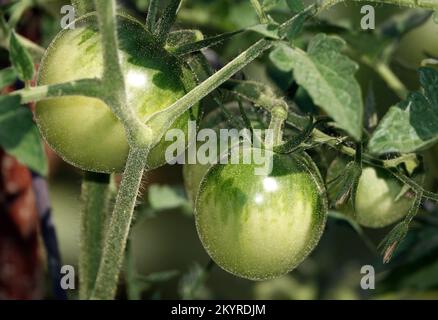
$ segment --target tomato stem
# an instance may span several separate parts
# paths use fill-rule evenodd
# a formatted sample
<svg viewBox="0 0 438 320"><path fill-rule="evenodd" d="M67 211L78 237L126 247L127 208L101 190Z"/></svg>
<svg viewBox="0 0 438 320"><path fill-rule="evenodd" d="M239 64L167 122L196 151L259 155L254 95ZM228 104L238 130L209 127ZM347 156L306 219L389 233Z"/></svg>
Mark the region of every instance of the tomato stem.
<svg viewBox="0 0 438 320"><path fill-rule="evenodd" d="M270 122L269 127L268 129L272 130L272 139L273 137L272 143L269 141L266 142L266 145L271 149L282 144L283 138L283 128L285 121L287 118L287 111L286 109L285 111L283 106L277 106L279 107L274 107L271 111L271 118Z"/></svg>
<svg viewBox="0 0 438 320"><path fill-rule="evenodd" d="M438 9L438 2L435 0L320 0L320 3L318 7L318 13L322 11L326 10L339 3L351 1L358 2L373 2L381 4L390 4L399 6L403 6L411 8L415 8L432 9L430 10Z"/></svg>
<svg viewBox="0 0 438 320"><path fill-rule="evenodd" d="M91 299L113 299L115 295L120 271L125 253L125 250L133 215L135 205L146 163L149 150L141 148L140 149L132 148L129 153L128 159L119 190L114 210L110 220L106 236L98 273Z"/></svg>
<svg viewBox="0 0 438 320"><path fill-rule="evenodd" d="M20 102L23 104L40 101L45 99L63 96L84 96L98 98L102 99L102 82L98 79L82 79L80 80L58 84L41 86L22 89L10 93L10 95L15 95L20 96Z"/></svg>
<svg viewBox="0 0 438 320"><path fill-rule="evenodd" d="M154 114L146 123L155 134L152 140L156 143L158 143L164 134L175 120L190 108L229 79L235 74L267 50L272 47L273 42L263 39L257 42L239 55L225 66L193 89L169 107L161 111Z"/></svg>
<svg viewBox="0 0 438 320"><path fill-rule="evenodd" d="M110 175L86 172L83 180L82 187L81 196L84 206L81 213L81 231L80 244L79 265L80 299L88 299L94 286L101 256L101 250L103 243L104 232L106 223L105 223L108 213L111 192Z"/></svg>

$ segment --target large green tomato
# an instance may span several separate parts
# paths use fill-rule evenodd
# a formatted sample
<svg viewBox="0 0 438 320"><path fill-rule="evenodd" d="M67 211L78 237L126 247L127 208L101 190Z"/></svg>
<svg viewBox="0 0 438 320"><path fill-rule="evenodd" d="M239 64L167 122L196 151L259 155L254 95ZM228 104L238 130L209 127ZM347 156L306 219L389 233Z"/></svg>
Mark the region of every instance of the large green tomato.
<svg viewBox="0 0 438 320"><path fill-rule="evenodd" d="M73 96L75 97L62 97L39 102L36 107L36 120L43 135L51 147L69 163L86 170L100 172L119 172L123 170L128 155L128 145L124 128L106 104L95 98ZM129 17L117 16L118 30L119 52L126 88L128 105L135 110L140 118L145 121L153 114L169 106L181 97L191 88L193 81L188 72L181 63L158 45L151 34L145 29L141 23ZM41 63L38 80L39 85L55 84L85 78L101 77L103 64L102 49L96 16L92 14L77 20L73 30L64 30L56 37L48 49ZM147 167L154 168L165 164L165 150L172 142L162 141L150 151ZM187 112L174 122L173 127L182 129L187 133L189 113Z"/></svg>
<svg viewBox="0 0 438 320"><path fill-rule="evenodd" d="M403 187L401 183L389 173L382 169L369 166L365 166L362 171L357 190L355 202L356 210L354 215L353 209L350 204L343 205L339 210L344 213L355 218L360 225L371 228L380 228L385 227L394 223L406 216L414 200L405 196L399 197ZM329 169L327 177L327 182L332 180L341 173L346 164L343 160L337 159L332 164ZM334 190L329 190L329 194L333 194Z"/></svg>
<svg viewBox="0 0 438 320"><path fill-rule="evenodd" d="M325 226L327 211L326 193L318 170L311 159L303 155L284 155L274 154L273 159L273 172L267 176L255 175L255 164L218 164L211 167L203 178L196 200L195 218L199 236L205 248L216 264L234 275L253 280L262 280L274 278L287 273L300 264L318 243Z"/></svg>

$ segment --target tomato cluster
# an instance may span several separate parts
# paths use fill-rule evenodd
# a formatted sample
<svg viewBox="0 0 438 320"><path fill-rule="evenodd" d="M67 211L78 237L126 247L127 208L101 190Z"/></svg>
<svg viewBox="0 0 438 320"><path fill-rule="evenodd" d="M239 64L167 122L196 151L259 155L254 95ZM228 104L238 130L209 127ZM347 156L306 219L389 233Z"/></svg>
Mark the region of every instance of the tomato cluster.
<svg viewBox="0 0 438 320"><path fill-rule="evenodd" d="M197 230L201 241L213 260L224 269L236 275L253 280L262 280L280 276L290 271L303 261L316 246L324 230L328 209L328 199L326 190L318 168L310 157L304 153L282 154L272 153L273 169L269 175L255 175L254 164L216 164L211 166L193 165L184 167L184 175L187 192L194 206ZM98 98L78 97L62 97L39 102L36 107L36 118L41 131L50 146L69 163L86 170L106 173L121 172L124 168L129 148L123 126L105 103ZM129 17L118 15L118 35L120 59L125 82L128 103L144 121L157 112L163 110L184 95L191 87L192 80L186 78L185 65L159 45L152 34L147 31L141 23ZM47 51L40 68L38 80L40 86L102 76L102 48L95 15L91 14L79 19L74 30L64 30L55 39ZM349 205L340 209L345 213L352 216L362 225L368 227L382 227L392 223L406 215L413 200L399 196L402 186L383 171L370 167L365 167L359 182L356 198L356 213ZM155 168L165 163L165 151L171 142L161 141L149 153L148 168ZM188 111L174 122L172 127L182 129L187 133L187 127L190 116ZM329 177L335 177L342 169L342 163L335 162L329 172Z"/></svg>

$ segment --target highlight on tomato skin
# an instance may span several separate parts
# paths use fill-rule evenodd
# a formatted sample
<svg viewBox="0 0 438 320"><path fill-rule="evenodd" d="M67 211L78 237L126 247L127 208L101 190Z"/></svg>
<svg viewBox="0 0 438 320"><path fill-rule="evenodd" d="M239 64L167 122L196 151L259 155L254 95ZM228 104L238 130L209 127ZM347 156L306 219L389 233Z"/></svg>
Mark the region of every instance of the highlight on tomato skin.
<svg viewBox="0 0 438 320"><path fill-rule="evenodd" d="M285 155L273 154L273 172L268 175L254 175L255 164L218 164L211 167L203 178L196 198L195 215L197 230L203 245L215 263L225 270L237 276L253 280L263 280L275 278L288 273L300 264L315 248L323 232L327 215L327 200L324 186L318 170L311 159L304 155Z"/></svg>
<svg viewBox="0 0 438 320"><path fill-rule="evenodd" d="M122 172L128 155L128 146L123 126L105 103L98 99L94 98L76 96L55 98L38 102L36 106L36 119L41 132L48 143L64 160L82 169L90 171L109 173L114 172ZM182 63L163 49L159 47L152 35L147 31L141 23L126 15L118 15L118 35L121 66L125 81L128 105L136 110L139 117L145 121L153 114L169 106L185 94L191 87L194 79L189 79ZM86 78L101 77L103 63L101 42L97 27L97 18L93 13L76 20L75 29L62 30L50 45L42 61L38 77L38 85L48 85ZM170 143L163 140L150 151L148 165L151 169L161 166L165 163L165 150ZM187 124L190 118L188 111L174 122L172 128L182 129L187 135Z"/></svg>

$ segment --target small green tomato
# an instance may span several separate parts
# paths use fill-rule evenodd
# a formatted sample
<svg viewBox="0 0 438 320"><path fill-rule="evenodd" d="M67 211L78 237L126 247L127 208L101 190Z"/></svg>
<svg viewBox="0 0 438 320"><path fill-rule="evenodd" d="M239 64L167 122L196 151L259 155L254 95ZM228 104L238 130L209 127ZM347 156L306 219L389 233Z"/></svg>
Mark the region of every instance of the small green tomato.
<svg viewBox="0 0 438 320"><path fill-rule="evenodd" d="M304 155L285 155L273 154L273 172L268 175L255 175L255 164L218 164L211 167L203 178L196 200L195 218L199 236L205 248L215 263L225 270L237 276L253 280L263 280L275 278L285 274L292 270L302 262L316 246L324 229L327 213L327 204L325 190L317 168L309 157Z"/></svg>
<svg viewBox="0 0 438 320"><path fill-rule="evenodd" d="M353 209L350 204L346 204L339 208L340 211L355 218L360 225L371 228L380 228L385 227L394 223L406 216L414 200L404 195L400 196L403 187L401 183L389 173L382 169L369 166L364 166L360 177L355 200L356 211L353 214ZM329 169L327 177L327 182L332 180L341 173L346 164L344 160L336 159L332 164ZM329 195L335 190L329 190Z"/></svg>

